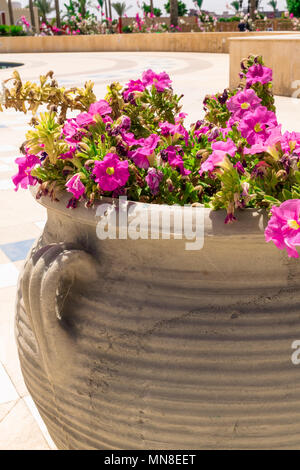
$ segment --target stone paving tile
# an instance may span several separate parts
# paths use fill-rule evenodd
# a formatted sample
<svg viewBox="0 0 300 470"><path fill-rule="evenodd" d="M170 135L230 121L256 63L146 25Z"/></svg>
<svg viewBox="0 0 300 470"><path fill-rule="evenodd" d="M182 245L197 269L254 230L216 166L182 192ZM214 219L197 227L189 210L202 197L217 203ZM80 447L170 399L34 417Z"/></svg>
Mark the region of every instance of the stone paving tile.
<svg viewBox="0 0 300 470"><path fill-rule="evenodd" d="M2 179L4 180L0 180L0 191L5 190L14 189L14 186L11 180L12 179Z"/></svg>
<svg viewBox="0 0 300 470"><path fill-rule="evenodd" d="M4 418L0 423L0 450L49 450L50 448L24 400L23 399L18 401L8 414Z"/></svg>
<svg viewBox="0 0 300 470"><path fill-rule="evenodd" d="M14 313L16 290L16 286L12 286L12 287L0 289L0 361L2 364L6 363L9 356L8 351L8 344L10 340L10 330L13 330L14 324Z"/></svg>
<svg viewBox="0 0 300 470"><path fill-rule="evenodd" d="M20 366L14 335L14 331L12 331L9 337L10 339L7 349L9 353L9 357L4 363L5 367L16 390L18 394L21 398L29 394L23 378Z"/></svg>
<svg viewBox="0 0 300 470"><path fill-rule="evenodd" d="M21 189L17 192L12 190L14 186L12 185L9 191L0 191L0 201L6 201L1 207L1 216L0 227L6 227L27 224L31 222L33 223L39 220L46 219L46 212L45 208L36 202L30 192ZM1 178L0 180L0 190L1 188ZM15 239L10 241L16 241ZM1 243L3 242L1 238Z"/></svg>
<svg viewBox="0 0 300 470"><path fill-rule="evenodd" d="M11 165L3 163L0 162L0 172L3 173L7 173L11 171L12 167ZM5 174L4 176L6 176Z"/></svg>
<svg viewBox="0 0 300 470"><path fill-rule="evenodd" d="M11 410L19 400L19 397L18 399L6 403L0 404L0 422L8 415ZM1 440L1 436L0 438Z"/></svg>
<svg viewBox="0 0 300 470"><path fill-rule="evenodd" d="M6 256L4 252L0 249L0 265L2 264L6 264L10 262L9 258Z"/></svg>
<svg viewBox="0 0 300 470"><path fill-rule="evenodd" d="M19 398L17 393L13 385L2 364L0 362L0 385L1 383L0 392L0 404L3 404L15 401Z"/></svg>
<svg viewBox="0 0 300 470"><path fill-rule="evenodd" d="M15 163L16 156L5 156L7 155L6 153L4 157L4 155L0 155L0 163L3 164L7 164L5 165L9 166L10 170L16 170L17 168L16 164Z"/></svg>
<svg viewBox="0 0 300 470"><path fill-rule="evenodd" d="M40 220L42 221L38 221L34 223L36 226L37 227L41 230L43 230L46 223L46 221L44 220Z"/></svg>
<svg viewBox="0 0 300 470"><path fill-rule="evenodd" d="M12 264L14 263L6 263L0 265L0 288L15 286L17 283L19 272L17 268Z"/></svg>
<svg viewBox="0 0 300 470"><path fill-rule="evenodd" d="M4 367L6 372L9 377L19 396L22 397L28 394L28 392L24 382L20 367L16 345L14 325L15 308L16 286L14 287L0 289L0 361ZM1 388L1 381L0 386Z"/></svg>
<svg viewBox="0 0 300 470"><path fill-rule="evenodd" d="M31 397L29 395L23 398L32 415L36 421L46 441L50 448L50 449L55 450L57 449L46 427L46 426L41 417Z"/></svg>
<svg viewBox="0 0 300 470"><path fill-rule="evenodd" d="M42 226L40 225L45 222L41 221L43 220L38 220L39 215L38 213L36 217L38 222L29 223L25 223L21 225L18 225L16 220L13 218L10 225L4 226L1 227L3 221L0 221L0 236L1 244L5 244L10 243L22 241L28 239L36 239L40 235ZM46 211L42 210L44 216L46 215ZM16 223L16 225L13 224Z"/></svg>
<svg viewBox="0 0 300 470"><path fill-rule="evenodd" d="M8 145L4 144L1 144L0 149L0 153L14 152L18 152L18 147L12 145L6 144Z"/></svg>
<svg viewBox="0 0 300 470"><path fill-rule="evenodd" d="M23 260L25 259L27 255L35 240L36 239L31 239L27 240L24 240L16 242L5 244L0 244L0 249L9 259L9 260L13 262Z"/></svg>

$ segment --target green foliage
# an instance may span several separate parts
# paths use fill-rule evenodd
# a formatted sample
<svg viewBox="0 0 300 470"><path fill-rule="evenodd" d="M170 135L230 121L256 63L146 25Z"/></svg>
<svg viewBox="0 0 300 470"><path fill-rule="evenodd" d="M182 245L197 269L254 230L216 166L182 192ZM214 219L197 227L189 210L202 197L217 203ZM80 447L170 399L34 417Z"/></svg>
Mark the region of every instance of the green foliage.
<svg viewBox="0 0 300 470"><path fill-rule="evenodd" d="M236 0L232 1L230 5L234 8L236 12L238 12L240 8L239 0Z"/></svg>
<svg viewBox="0 0 300 470"><path fill-rule="evenodd" d="M146 89L140 96L137 96L134 103L124 103L121 92L122 88L120 84L116 83L112 83L108 88L108 93L105 98L109 102L112 109L112 116L114 120L118 119L124 113L131 118L131 130L137 138L143 137L147 137L158 129L160 122L168 121L174 123L174 117L181 109L180 101L183 96L177 96L172 90L167 89L162 93L158 92L154 86L149 90Z"/></svg>
<svg viewBox="0 0 300 470"><path fill-rule="evenodd" d="M287 6L290 14L291 12L295 17L300 17L300 0L287 0Z"/></svg>
<svg viewBox="0 0 300 470"><path fill-rule="evenodd" d="M270 0L268 3L268 4L274 11L275 13L277 10L277 0Z"/></svg>
<svg viewBox="0 0 300 470"><path fill-rule="evenodd" d="M144 3L143 4L142 8L143 10L146 14L151 13L151 9L150 5L148 5ZM162 12L161 9L157 8L154 7L153 10L153 14L157 17L158 17L162 16Z"/></svg>
<svg viewBox="0 0 300 470"><path fill-rule="evenodd" d="M53 7L52 0L34 0L33 3L38 9L39 13L39 15L44 23L45 21L46 23L46 18L48 14L52 12L52 11L56 9Z"/></svg>
<svg viewBox="0 0 300 470"><path fill-rule="evenodd" d="M122 28L123 33L132 33L132 27L128 25L124 26Z"/></svg>
<svg viewBox="0 0 300 470"><path fill-rule="evenodd" d="M24 31L22 26L16 25L10 25L12 26L6 25L0 25L0 36L25 36L26 34Z"/></svg>
<svg viewBox="0 0 300 470"><path fill-rule="evenodd" d="M129 6L127 7L125 2L115 2L117 3L112 3L112 6L118 15L119 17L123 17L125 13L131 6Z"/></svg>
<svg viewBox="0 0 300 470"><path fill-rule="evenodd" d="M66 10L66 14L65 16L68 20L72 22L71 18L74 17L79 21L79 17L80 15L80 19L87 19L91 17L95 17L95 15L88 10L89 3L88 0L69 0L69 4L64 4Z"/></svg>
<svg viewBox="0 0 300 470"><path fill-rule="evenodd" d="M237 16L231 16L233 17L226 18L222 17L217 20L220 22L240 22L241 18Z"/></svg>
<svg viewBox="0 0 300 470"><path fill-rule="evenodd" d="M196 0L195 4L196 2L198 7L201 11L201 9L203 4L203 0Z"/></svg>
<svg viewBox="0 0 300 470"><path fill-rule="evenodd" d="M185 3L180 0L178 0L178 16L181 17L185 16L186 15L188 11ZM167 13L169 14L170 12L170 0L168 0L166 4L164 4L164 7Z"/></svg>
<svg viewBox="0 0 300 470"><path fill-rule="evenodd" d="M38 154L43 151L47 153L51 164L55 164L58 156L68 151L69 147L61 138L61 126L56 121L56 116L54 112L41 114L41 115L36 124L34 130L30 130L26 135L26 145L30 146L32 152Z"/></svg>

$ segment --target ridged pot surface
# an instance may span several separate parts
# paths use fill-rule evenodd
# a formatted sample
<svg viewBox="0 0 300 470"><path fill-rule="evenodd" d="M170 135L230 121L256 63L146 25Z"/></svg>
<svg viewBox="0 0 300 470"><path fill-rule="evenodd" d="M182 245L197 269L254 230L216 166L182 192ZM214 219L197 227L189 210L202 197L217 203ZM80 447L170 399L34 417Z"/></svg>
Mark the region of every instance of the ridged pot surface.
<svg viewBox="0 0 300 470"><path fill-rule="evenodd" d="M265 242L263 232L266 216L250 210L240 213L238 222L229 227L224 225L224 213L205 211L205 233L204 248L198 251L185 251L185 240L102 240L97 239L95 210L80 207L74 211L66 210L64 198L58 203L42 198L42 203L48 207L48 221L42 235L30 253L20 278L16 314L16 331L21 365L26 384L56 445L63 449L300 449L300 372L291 360L291 343L300 337L300 322L299 263Z"/></svg>

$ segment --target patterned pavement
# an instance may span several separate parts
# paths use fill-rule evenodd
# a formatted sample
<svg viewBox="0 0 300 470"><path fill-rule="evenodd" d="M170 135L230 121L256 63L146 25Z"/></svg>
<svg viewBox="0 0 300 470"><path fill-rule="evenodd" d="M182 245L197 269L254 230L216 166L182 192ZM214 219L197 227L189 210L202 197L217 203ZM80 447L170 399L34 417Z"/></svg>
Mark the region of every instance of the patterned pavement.
<svg viewBox="0 0 300 470"><path fill-rule="evenodd" d="M19 155L19 147L24 140L24 136L30 116L16 113L10 110L0 115L0 450L9 449L54 449L55 447L27 391L20 371L14 336L14 308L17 280L25 258L35 239L40 235L46 220L46 210L35 202L29 192L21 190L15 193L11 178L16 172L15 158ZM123 83L132 78L138 78L142 71L150 67L157 71L167 70L174 80L174 89L179 93L184 92L184 110L189 113L189 121L193 122L202 116L202 100L206 94L221 90L228 85L229 56L216 54L168 53L97 53L71 54L13 54L8 57L2 56L3 60L21 62L26 64L18 70L25 79L36 79L40 73L45 73L49 70L54 70L60 83L66 86L81 85L89 79L95 82L95 90L98 98L104 97L107 83L117 80ZM291 106L290 98L277 98L279 116L285 127L294 130L300 131L299 108L298 104ZM0 70L0 81L12 75L10 70Z"/></svg>

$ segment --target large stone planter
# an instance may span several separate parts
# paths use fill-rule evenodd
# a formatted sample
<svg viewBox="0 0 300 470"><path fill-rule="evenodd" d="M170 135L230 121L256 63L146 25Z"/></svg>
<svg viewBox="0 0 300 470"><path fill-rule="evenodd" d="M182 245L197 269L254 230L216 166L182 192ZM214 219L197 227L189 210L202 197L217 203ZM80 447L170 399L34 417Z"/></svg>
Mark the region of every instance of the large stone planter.
<svg viewBox="0 0 300 470"><path fill-rule="evenodd" d="M17 304L16 331L22 369L27 386L58 448L67 449L257 449L300 448L300 372L291 360L291 343L300 337L300 264L263 240L264 215L249 211L239 214L239 222L230 226L224 226L224 213L205 210L205 245L201 251L185 251L185 240L98 240L96 233L95 209L80 207L73 211L65 209L65 200L58 203L42 198L41 203L48 207L48 221L43 234L30 253L20 279Z"/></svg>

